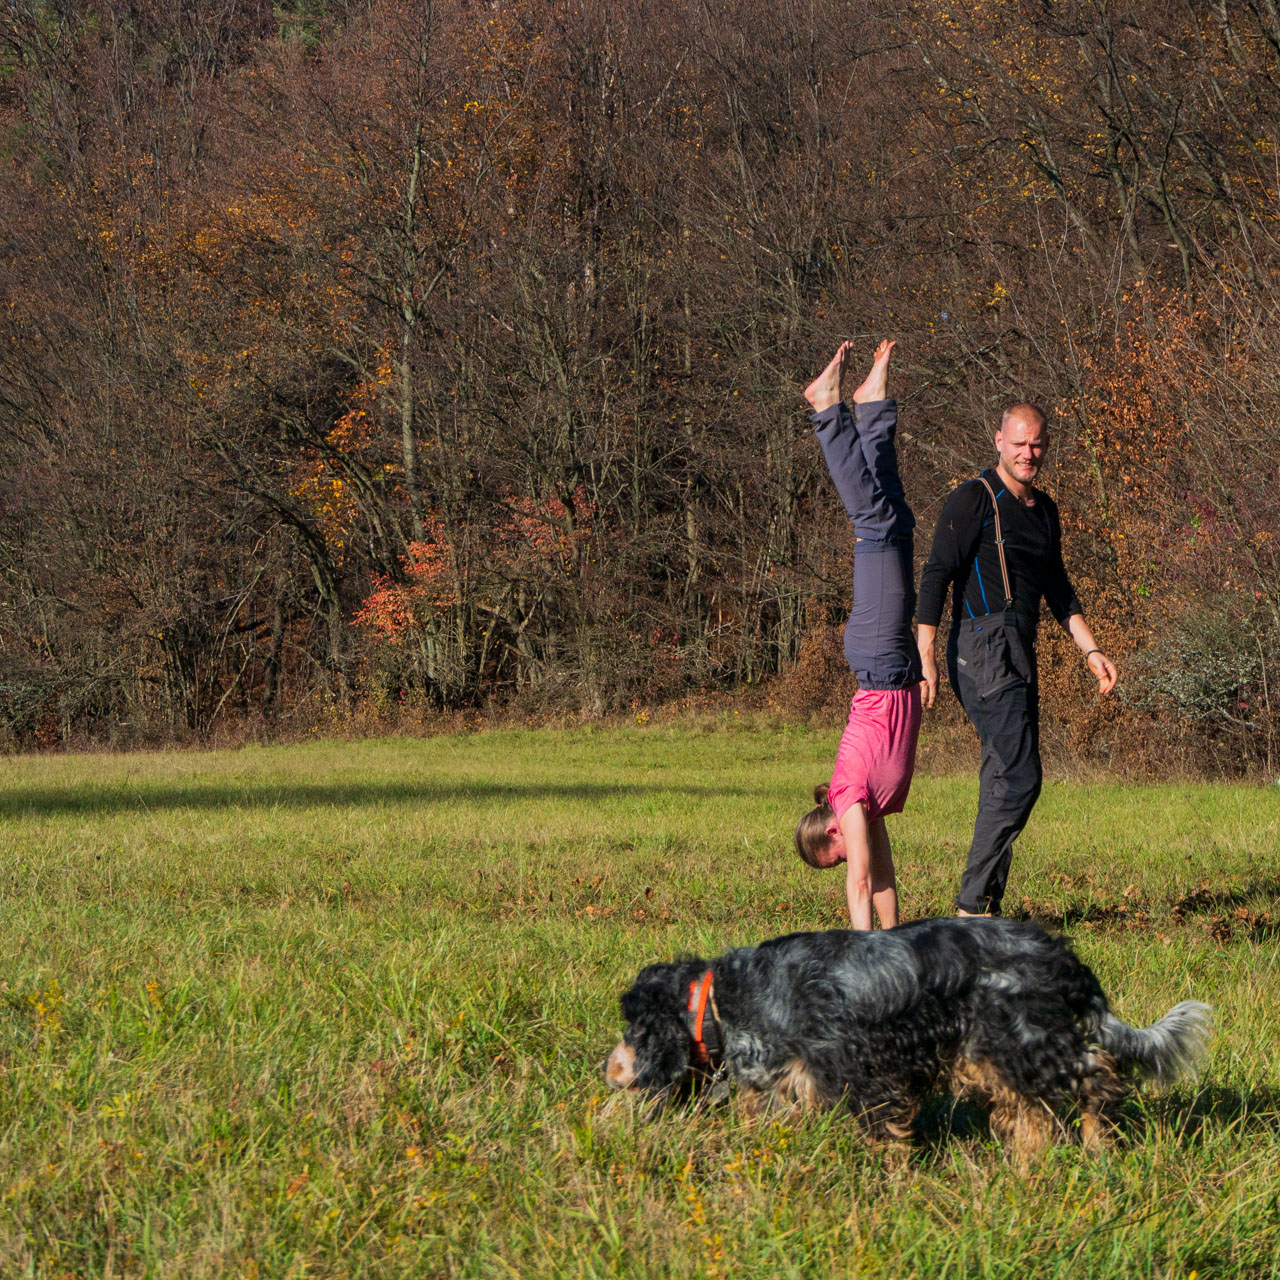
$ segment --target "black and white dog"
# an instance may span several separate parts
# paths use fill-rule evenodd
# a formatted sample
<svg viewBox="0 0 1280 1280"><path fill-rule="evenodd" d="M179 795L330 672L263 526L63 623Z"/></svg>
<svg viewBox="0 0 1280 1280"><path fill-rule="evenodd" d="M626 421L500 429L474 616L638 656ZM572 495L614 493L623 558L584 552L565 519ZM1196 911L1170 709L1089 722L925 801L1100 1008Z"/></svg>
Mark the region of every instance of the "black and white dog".
<svg viewBox="0 0 1280 1280"><path fill-rule="evenodd" d="M884 932L798 933L727 953L709 964L695 958L648 966L620 999L627 1030L606 1061L605 1078L613 1088L642 1090L662 1100L678 1094L682 1087L721 1072L744 1087L743 1100L750 1109L774 1101L811 1108L846 1100L874 1136L908 1137L925 1095L939 1087L978 1098L989 1107L992 1132L1026 1152L1052 1137L1062 1107L1078 1105L1083 1142L1094 1145L1104 1136L1108 1114L1137 1076L1167 1081L1194 1069L1205 1050L1211 1012L1205 1003L1183 1002L1145 1030L1132 1027L1113 1016L1097 978L1064 941L1035 925L992 918L941 918L916 921Z"/></svg>

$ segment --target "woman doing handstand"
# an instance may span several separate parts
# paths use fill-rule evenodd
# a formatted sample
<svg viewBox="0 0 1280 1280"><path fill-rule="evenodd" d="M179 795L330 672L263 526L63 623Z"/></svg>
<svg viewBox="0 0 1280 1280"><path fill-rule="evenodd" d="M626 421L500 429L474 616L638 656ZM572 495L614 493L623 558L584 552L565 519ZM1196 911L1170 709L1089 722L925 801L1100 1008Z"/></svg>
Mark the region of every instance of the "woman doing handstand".
<svg viewBox="0 0 1280 1280"><path fill-rule="evenodd" d="M887 372L894 341L880 342L869 374L853 394L853 415L840 396L840 382L851 343L843 343L830 363L805 391L829 471L855 530L853 606L845 629L844 653L858 681L830 783L814 789L817 806L802 819L795 830L796 849L808 865L823 868L846 862L846 892L853 929L870 930L872 905L883 928L898 924L897 883L884 818L903 809L912 779L921 714L920 662L910 625L915 603L913 580L913 516L902 491L894 442L897 419L896 403L887 397Z"/></svg>

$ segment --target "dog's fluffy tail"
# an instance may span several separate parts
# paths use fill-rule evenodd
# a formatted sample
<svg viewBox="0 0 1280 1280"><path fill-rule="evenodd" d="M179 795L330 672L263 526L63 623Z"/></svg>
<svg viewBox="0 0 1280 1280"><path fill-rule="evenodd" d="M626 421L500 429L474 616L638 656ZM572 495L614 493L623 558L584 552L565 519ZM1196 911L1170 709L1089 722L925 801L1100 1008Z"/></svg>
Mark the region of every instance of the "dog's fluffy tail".
<svg viewBox="0 0 1280 1280"><path fill-rule="evenodd" d="M1157 1022L1145 1028L1132 1027L1108 1013L1103 1016L1099 1031L1099 1043L1115 1060L1121 1070L1133 1071L1162 1083L1168 1083L1183 1075L1194 1075L1206 1053L1211 1024L1211 1006L1197 1001L1186 1001L1178 1004Z"/></svg>

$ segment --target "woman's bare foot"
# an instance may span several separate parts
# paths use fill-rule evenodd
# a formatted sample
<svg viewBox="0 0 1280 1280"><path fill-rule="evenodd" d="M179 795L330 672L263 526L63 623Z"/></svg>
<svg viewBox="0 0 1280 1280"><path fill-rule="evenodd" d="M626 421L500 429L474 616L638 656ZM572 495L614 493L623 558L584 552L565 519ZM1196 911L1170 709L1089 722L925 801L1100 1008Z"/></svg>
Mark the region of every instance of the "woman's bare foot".
<svg viewBox="0 0 1280 1280"><path fill-rule="evenodd" d="M866 378L853 394L852 400L856 403L865 403L887 399L887 371L891 352L896 343L892 340L882 340L876 349L871 369Z"/></svg>
<svg viewBox="0 0 1280 1280"><path fill-rule="evenodd" d="M837 403L840 398L840 385L845 358L852 344L844 341L840 346L829 364L805 390L803 394L815 412L819 413Z"/></svg>

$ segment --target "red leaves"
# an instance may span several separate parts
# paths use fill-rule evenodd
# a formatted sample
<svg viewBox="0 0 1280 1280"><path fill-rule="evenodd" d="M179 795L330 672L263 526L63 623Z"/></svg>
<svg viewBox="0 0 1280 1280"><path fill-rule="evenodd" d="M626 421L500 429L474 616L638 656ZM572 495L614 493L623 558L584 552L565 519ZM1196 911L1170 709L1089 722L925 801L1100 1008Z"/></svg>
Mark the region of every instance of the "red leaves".
<svg viewBox="0 0 1280 1280"><path fill-rule="evenodd" d="M549 578L585 570L586 560L580 554L590 544L595 506L579 488L570 505L553 496L539 501L523 496L510 497L501 507L502 517L485 539L485 557L503 582L525 579L536 592ZM374 575L375 588L353 620L355 625L369 628L386 642L398 645L413 627L428 624L436 615L461 603L463 580L475 574L474 549L461 546L459 537L437 516L424 519L425 540L409 543L409 555L403 558L404 582L395 582L382 575Z"/></svg>

